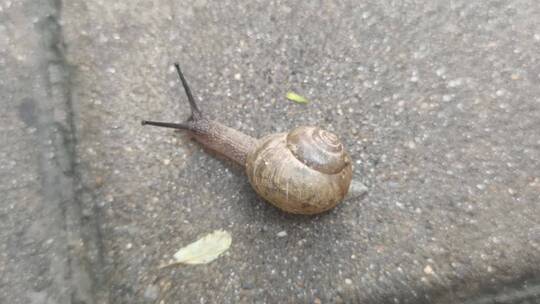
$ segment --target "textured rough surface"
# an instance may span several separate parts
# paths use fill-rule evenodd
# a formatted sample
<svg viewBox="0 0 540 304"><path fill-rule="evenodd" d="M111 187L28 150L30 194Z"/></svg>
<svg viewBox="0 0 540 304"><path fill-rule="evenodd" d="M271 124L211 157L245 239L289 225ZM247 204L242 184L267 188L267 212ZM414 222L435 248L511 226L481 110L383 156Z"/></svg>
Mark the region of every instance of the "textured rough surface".
<svg viewBox="0 0 540 304"><path fill-rule="evenodd" d="M93 274L87 267L87 251L94 249L83 240L91 240L96 245L96 226L92 219L83 219L77 195L77 172L74 155L76 140L73 127L73 114L70 98L70 87L64 55L64 47L59 20L59 8L54 1L5 1L0 4L0 100L2 107L0 123L0 249L0 303L92 303Z"/></svg>
<svg viewBox="0 0 540 304"><path fill-rule="evenodd" d="M0 209L0 303L66 303L71 299L103 303L177 302L194 303L356 303L360 302L415 303L468 303L533 302L540 296L540 4L536 0L495 1L307 1L301 2L259 1L123 2L74 0L46 5L28 1L5 1L0 4L0 90L2 106L0 162L2 194ZM207 154L186 136L162 129L141 128L140 119L181 121L189 116L189 109L171 63L179 61L202 110L221 122L256 137L302 125L321 125L343 138L354 162L354 176L369 187L368 195L351 198L326 215L311 217L288 216L255 196L241 170ZM211 264L191 267L158 269L179 247L215 229L226 229L234 238L230 251ZM285 93L293 90L311 101L306 106L285 100ZM77 261L85 261L90 267L77 267ZM49 144L59 151L50 155Z"/></svg>

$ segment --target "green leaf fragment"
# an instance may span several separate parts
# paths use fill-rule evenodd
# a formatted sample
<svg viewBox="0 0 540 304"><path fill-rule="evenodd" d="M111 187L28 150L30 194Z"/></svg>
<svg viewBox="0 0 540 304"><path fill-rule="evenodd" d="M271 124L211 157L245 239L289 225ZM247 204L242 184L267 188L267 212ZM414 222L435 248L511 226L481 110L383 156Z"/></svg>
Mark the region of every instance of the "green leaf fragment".
<svg viewBox="0 0 540 304"><path fill-rule="evenodd" d="M286 94L286 98L297 103L302 103L304 104L309 102L306 98L294 92L291 91Z"/></svg>

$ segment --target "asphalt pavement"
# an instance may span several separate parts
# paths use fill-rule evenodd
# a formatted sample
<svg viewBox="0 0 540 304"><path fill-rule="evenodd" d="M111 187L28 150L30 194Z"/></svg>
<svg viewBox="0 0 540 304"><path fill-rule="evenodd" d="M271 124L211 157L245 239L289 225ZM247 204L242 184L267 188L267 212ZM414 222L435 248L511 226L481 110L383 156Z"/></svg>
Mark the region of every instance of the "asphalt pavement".
<svg viewBox="0 0 540 304"><path fill-rule="evenodd" d="M0 93L2 104L0 127L0 303L540 303L540 3L533 0L499 1L259 1L90 1L16 0L0 2ZM189 107L172 64L179 61L201 109L210 117L256 138L302 125L317 125L340 135L353 159L355 184L367 186L328 213L310 217L285 214L256 196L241 169L208 152L184 134L140 125L142 119L181 122L189 117ZM232 247L222 256L210 264L160 268L181 247L218 228L232 233ZM289 90L308 98L309 104L299 104L284 98Z"/></svg>

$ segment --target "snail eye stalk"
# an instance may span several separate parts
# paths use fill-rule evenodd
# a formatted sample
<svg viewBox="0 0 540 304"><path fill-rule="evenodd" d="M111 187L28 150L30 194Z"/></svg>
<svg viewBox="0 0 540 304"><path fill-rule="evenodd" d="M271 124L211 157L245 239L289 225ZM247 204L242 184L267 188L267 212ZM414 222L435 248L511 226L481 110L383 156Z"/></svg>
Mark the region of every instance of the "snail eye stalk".
<svg viewBox="0 0 540 304"><path fill-rule="evenodd" d="M187 130L191 130L192 128L193 127L189 124L175 123L171 123L152 121L142 120L141 123L141 125L148 125L161 127L178 129Z"/></svg>
<svg viewBox="0 0 540 304"><path fill-rule="evenodd" d="M175 63L174 65L177 71L179 77L181 81L189 102L193 119L196 120L202 118L202 113L198 107L193 96L191 92L191 90L182 72L178 63Z"/></svg>
<svg viewBox="0 0 540 304"><path fill-rule="evenodd" d="M198 107L193 96L190 88L184 76L178 63L173 64L175 67L184 89L187 96L191 111L191 116L186 123L171 123L155 121L149 121L145 120L141 121L141 125L148 125L161 127L178 129L185 130L193 130L193 125L191 122L199 120L203 117L202 113Z"/></svg>

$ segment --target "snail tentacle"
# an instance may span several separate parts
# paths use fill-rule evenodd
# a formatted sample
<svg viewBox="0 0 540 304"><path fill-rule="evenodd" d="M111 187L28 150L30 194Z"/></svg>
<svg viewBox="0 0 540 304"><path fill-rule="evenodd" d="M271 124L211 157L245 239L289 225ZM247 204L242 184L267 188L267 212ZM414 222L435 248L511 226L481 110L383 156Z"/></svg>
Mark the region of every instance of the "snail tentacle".
<svg viewBox="0 0 540 304"><path fill-rule="evenodd" d="M189 123L170 123L164 122L152 121L142 120L141 123L143 125L149 125L162 127L171 128L175 129L188 130L192 131L194 127L193 124Z"/></svg>
<svg viewBox="0 0 540 304"><path fill-rule="evenodd" d="M197 120L202 118L203 116L191 92L191 90L182 72L178 63L175 63L174 65L177 71L179 77L182 83L184 89L187 96L188 100L191 110L191 116L189 120Z"/></svg>
<svg viewBox="0 0 540 304"><path fill-rule="evenodd" d="M174 63L177 73L180 79L188 99L191 111L191 115L189 119L184 123L171 123L156 121L152 121L142 120L141 123L143 125L149 125L176 129L192 131L196 131L196 121L202 121L203 115L196 102L193 96L190 88L184 76L178 63Z"/></svg>

